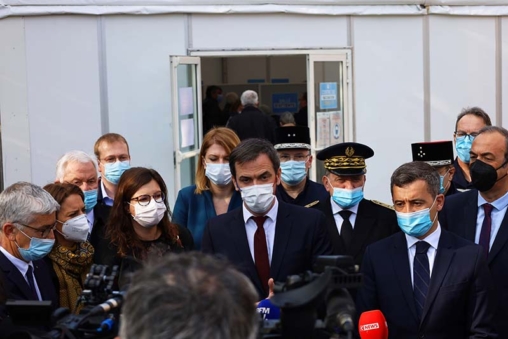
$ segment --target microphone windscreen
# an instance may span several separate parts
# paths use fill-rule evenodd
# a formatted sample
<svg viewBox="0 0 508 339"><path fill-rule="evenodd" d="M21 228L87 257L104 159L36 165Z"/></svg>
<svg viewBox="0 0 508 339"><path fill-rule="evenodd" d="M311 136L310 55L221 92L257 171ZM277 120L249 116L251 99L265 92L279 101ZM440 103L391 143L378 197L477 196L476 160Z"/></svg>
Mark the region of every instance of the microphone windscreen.
<svg viewBox="0 0 508 339"><path fill-rule="evenodd" d="M385 317L380 310L375 310L362 313L359 320L359 333L361 339L388 339L388 328Z"/></svg>
<svg viewBox="0 0 508 339"><path fill-rule="evenodd" d="M257 311L262 315L263 319L270 320L279 320L280 318L280 308L276 306L271 303L270 299L265 299L261 301L260 301L257 307Z"/></svg>

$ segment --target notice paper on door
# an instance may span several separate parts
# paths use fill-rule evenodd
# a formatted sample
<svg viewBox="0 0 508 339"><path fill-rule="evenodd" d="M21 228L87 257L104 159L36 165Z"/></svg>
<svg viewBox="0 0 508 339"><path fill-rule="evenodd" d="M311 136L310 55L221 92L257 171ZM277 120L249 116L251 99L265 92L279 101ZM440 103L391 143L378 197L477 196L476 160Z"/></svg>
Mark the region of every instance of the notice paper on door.
<svg viewBox="0 0 508 339"><path fill-rule="evenodd" d="M190 146L194 146L194 119L190 118L192 119L184 119L180 121L181 144L181 148L189 147Z"/></svg>
<svg viewBox="0 0 508 339"><path fill-rule="evenodd" d="M316 114L317 118L316 122L317 126L317 143L316 148L321 149L325 148L329 146L343 142L342 123L342 111L334 111L332 112L317 112Z"/></svg>

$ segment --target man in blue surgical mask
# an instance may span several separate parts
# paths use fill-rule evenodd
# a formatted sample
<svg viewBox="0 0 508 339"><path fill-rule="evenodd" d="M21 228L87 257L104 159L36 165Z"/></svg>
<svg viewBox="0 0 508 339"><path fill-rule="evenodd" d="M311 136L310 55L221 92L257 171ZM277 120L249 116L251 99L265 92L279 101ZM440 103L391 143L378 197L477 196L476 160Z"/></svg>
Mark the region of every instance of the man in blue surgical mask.
<svg viewBox="0 0 508 339"><path fill-rule="evenodd" d="M440 176L440 188L439 193L448 196L452 195L458 192L453 182L453 178L456 170L453 164L454 155L453 150L453 141L437 141L435 142L429 142L415 143L411 144L413 161L424 161L436 169Z"/></svg>
<svg viewBox="0 0 508 339"><path fill-rule="evenodd" d="M327 218L329 235L335 255L349 255L353 257L356 264L360 265L367 245L384 238L398 231L395 213L391 207L382 203L364 198L364 188L366 180L366 167L365 160L373 156L375 152L369 147L359 143L352 143L348 142L330 146L317 154L317 158L323 161L326 172L322 179L323 185L329 193L329 199L318 206Z"/></svg>
<svg viewBox="0 0 508 339"><path fill-rule="evenodd" d="M455 170L455 174L453 178L453 182L456 188L460 191L466 191L474 188L471 182L471 178L469 166L470 162L470 152L473 141L483 127L487 126L491 126L491 121L489 116L480 107L464 108L457 118L454 135L455 149L457 153L457 157L454 163Z"/></svg>
<svg viewBox="0 0 508 339"><path fill-rule="evenodd" d="M281 127L276 130L276 141L275 148L279 156L282 173L281 176L281 182L277 187L276 195L278 199L288 203L308 207L317 208L320 203L325 203L330 196L322 184L311 181L308 177L308 172L311 166L313 158L310 152L311 147L310 142L309 128L302 126L289 126L287 127Z"/></svg>
<svg viewBox="0 0 508 339"><path fill-rule="evenodd" d="M358 289L356 310L358 314L371 310L379 310L385 315L389 328L391 339L424 338L498 338L493 319L496 305L493 285L483 248L442 228L438 219L438 213L442 210L445 199L444 195L439 193L440 183L439 175L431 165L421 161L404 164L395 170L391 177L391 193L398 224L402 231L367 247L361 268L364 278L364 284ZM461 197L466 192L452 197Z"/></svg>

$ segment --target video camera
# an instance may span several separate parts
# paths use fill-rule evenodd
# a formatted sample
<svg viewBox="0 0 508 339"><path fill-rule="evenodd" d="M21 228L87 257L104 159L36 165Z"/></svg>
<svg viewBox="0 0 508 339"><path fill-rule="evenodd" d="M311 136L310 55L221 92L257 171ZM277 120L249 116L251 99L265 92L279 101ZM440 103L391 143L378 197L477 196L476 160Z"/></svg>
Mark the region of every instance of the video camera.
<svg viewBox="0 0 508 339"><path fill-rule="evenodd" d="M362 274L358 273L358 267L354 263L353 258L349 256L319 256L312 270L301 274L288 277L285 283L276 283L274 287L274 296L270 299L270 303L280 308L280 319L263 319L260 331L261 338L307 338L333 337L338 338L339 333L345 333L348 337L352 338L354 327L353 319L355 315L355 305L347 289L355 289L362 285L363 279Z"/></svg>
<svg viewBox="0 0 508 339"><path fill-rule="evenodd" d="M111 270L105 265L93 265L87 275L84 283L84 287L77 303L84 306L79 314L71 314L69 308L57 308L50 318L48 310L52 308L48 301L8 301L6 305L14 326L30 326L37 325L47 328L53 328L48 332L42 335L39 331L26 330L13 333L10 338L31 338L35 339L52 338L67 339L84 338L114 338L118 333L120 309L123 300L124 292L113 290L118 274L118 266L114 266Z"/></svg>

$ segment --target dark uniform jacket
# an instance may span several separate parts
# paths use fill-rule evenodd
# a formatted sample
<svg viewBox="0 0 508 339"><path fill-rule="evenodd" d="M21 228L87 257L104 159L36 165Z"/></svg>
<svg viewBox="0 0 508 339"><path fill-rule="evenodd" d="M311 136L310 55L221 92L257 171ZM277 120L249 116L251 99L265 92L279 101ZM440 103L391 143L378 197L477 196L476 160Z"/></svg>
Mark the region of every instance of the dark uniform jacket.
<svg viewBox="0 0 508 339"><path fill-rule="evenodd" d="M273 144L275 141L275 125L273 119L255 107L253 106L246 106L243 110L241 114L231 118L226 126L235 131L235 132L242 141L249 138L259 138L268 140Z"/></svg>
<svg viewBox="0 0 508 339"><path fill-rule="evenodd" d="M284 188L281 184L277 186L276 193L278 200L291 204L307 207L318 208L319 205L324 203L330 199L330 195L326 190L323 185L310 180L307 177L306 182L304 189L295 199L288 195Z"/></svg>
<svg viewBox="0 0 508 339"><path fill-rule="evenodd" d="M361 200L359 204L358 211L353 229L353 237L350 244L345 244L339 234L332 210L330 198L328 201L321 204L319 208L325 215L327 219L328 234L333 248L333 255L349 255L353 257L355 264L360 265L367 246L400 231L397 221L395 211L387 205L365 199Z"/></svg>
<svg viewBox="0 0 508 339"><path fill-rule="evenodd" d="M453 164L455 168L455 173L453 177L452 182L455 186L456 189L460 192L464 191L465 190L473 189L474 187L471 182L468 182L465 177L462 169L459 164L457 159L456 158Z"/></svg>
<svg viewBox="0 0 508 339"><path fill-rule="evenodd" d="M103 257L108 257L115 256L116 252L109 248L109 241L105 239L106 226L109 219L110 212L112 207L105 204L104 199L102 195L101 183L99 178L98 194L98 198L96 206L94 208L94 223L89 241L93 246L95 250L94 257L94 262L99 264L105 261Z"/></svg>

